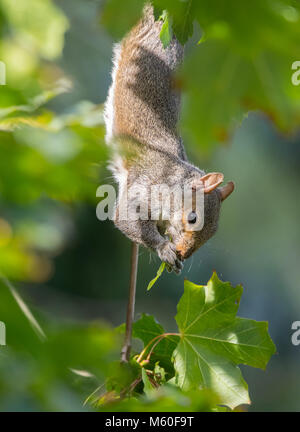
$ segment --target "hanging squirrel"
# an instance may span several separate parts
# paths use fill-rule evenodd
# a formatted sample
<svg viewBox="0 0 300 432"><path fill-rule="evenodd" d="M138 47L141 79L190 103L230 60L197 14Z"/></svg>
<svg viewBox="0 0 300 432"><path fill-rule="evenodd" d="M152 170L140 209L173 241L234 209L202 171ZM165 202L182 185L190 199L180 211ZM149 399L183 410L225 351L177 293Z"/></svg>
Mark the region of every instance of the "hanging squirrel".
<svg viewBox="0 0 300 432"><path fill-rule="evenodd" d="M131 240L156 252L161 260L177 273L181 271L183 261L215 234L217 228L221 204L233 191L235 183L231 182L219 188L225 177L220 173L211 173L207 174L190 163L187 159L182 140L177 131L180 107L180 93L175 89L173 77L176 70L183 60L184 49L174 35L167 48L163 47L160 37L162 21L155 21L152 5L146 4L140 21L114 50L114 66L112 74L112 83L105 106L106 140L116 151L110 167L119 186L119 194L116 207L115 225ZM186 184L191 185L193 189L202 188L204 195L204 218L202 230L194 230L193 226L198 223L200 215L196 207L179 219L161 220L161 216L156 220L150 217L146 220L122 220L119 216L119 209L123 199L122 191L133 183L149 187L156 184L164 184L171 187L175 185L183 189ZM129 201L127 206L135 204Z"/></svg>

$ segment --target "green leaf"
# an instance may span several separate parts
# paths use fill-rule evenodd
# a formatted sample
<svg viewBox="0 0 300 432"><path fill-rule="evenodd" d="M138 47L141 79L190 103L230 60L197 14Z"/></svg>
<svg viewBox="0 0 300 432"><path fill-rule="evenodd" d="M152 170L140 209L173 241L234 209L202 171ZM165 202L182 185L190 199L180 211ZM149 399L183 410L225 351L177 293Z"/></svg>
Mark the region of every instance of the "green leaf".
<svg viewBox="0 0 300 432"><path fill-rule="evenodd" d="M166 263L164 262L162 262L157 272L157 274L155 278L151 280L149 284L148 283L147 291L149 291L153 286L162 274L166 266Z"/></svg>
<svg viewBox="0 0 300 432"><path fill-rule="evenodd" d="M185 44L189 38L193 35L193 24L194 20L193 11L193 0L186 0L188 1L178 3L179 8L177 9L176 13L173 18L173 30L180 43Z"/></svg>
<svg viewBox="0 0 300 432"><path fill-rule="evenodd" d="M144 386L144 392L147 396L151 395L152 392L153 394L153 389L154 391L152 384L151 384L146 371L143 367L142 369L142 379Z"/></svg>
<svg viewBox="0 0 300 432"><path fill-rule="evenodd" d="M121 2L118 0L106 0L101 15L101 22L110 32L114 37L119 39L124 36L126 32L130 30L136 23L141 16L144 2L140 0L128 0L125 2Z"/></svg>
<svg viewBox="0 0 300 432"><path fill-rule="evenodd" d="M133 336L143 341L145 346L157 336L164 334L164 330L162 326L157 322L153 316L146 314L142 314L140 319L133 323Z"/></svg>
<svg viewBox="0 0 300 432"><path fill-rule="evenodd" d="M279 3L274 1L266 2L255 0L247 5L230 0L220 7L218 2L207 0L195 3L194 16L205 33L205 40L187 56L181 77L186 94L182 120L182 130L186 138L196 147L201 147L203 154L218 143L228 141L237 125L249 111L260 110L267 114L275 123L278 128L284 132L293 131L298 127L300 118L299 89L291 83L291 67L294 59L298 58L300 39L300 15L299 4L285 0Z"/></svg>
<svg viewBox="0 0 300 432"><path fill-rule="evenodd" d="M166 374L164 368L162 368L159 364L159 362L156 362L154 369L155 378L156 380L159 384L167 382L166 381Z"/></svg>
<svg viewBox="0 0 300 432"><path fill-rule="evenodd" d="M0 274L0 284L1 290L5 290L5 288L7 288L19 308L27 319L30 324L32 328L41 340L43 341L47 338L43 330L28 306L22 298L15 287L13 286L9 280Z"/></svg>
<svg viewBox="0 0 300 432"><path fill-rule="evenodd" d="M296 57L296 51L286 54L268 50L259 52L253 52L250 57L222 40L207 40L198 46L191 56L187 58L181 76L186 91L185 106L182 117L182 130L184 134L194 146L201 147L202 151L207 152L215 143L225 142L230 138L235 128L249 111L260 110L266 113L282 131L294 130L299 124L300 115L298 87L291 85L291 69L292 59ZM210 101L222 101L221 105Z"/></svg>
<svg viewBox="0 0 300 432"><path fill-rule="evenodd" d="M106 391L114 391L120 394L124 389L128 389L131 383L140 376L140 366L132 361L128 363L117 361L111 364L106 382Z"/></svg>
<svg viewBox="0 0 300 432"><path fill-rule="evenodd" d="M24 105L16 105L10 106L6 108L0 108L0 119L5 118L10 115L18 112L22 112L31 113L33 112L50 101L54 98L69 91L71 88L71 82L66 79L57 82L55 86L50 90L45 91L37 95L28 101L28 104Z"/></svg>
<svg viewBox="0 0 300 432"><path fill-rule="evenodd" d="M218 401L217 397L209 390L195 390L186 392L171 384L165 384L157 389L153 389L148 395L143 395L138 398L129 398L122 400L116 404L106 405L98 408L106 412L110 411L125 412L210 412L214 410Z"/></svg>
<svg viewBox="0 0 300 432"><path fill-rule="evenodd" d="M133 324L133 337L140 339L144 344L145 348L151 341L155 339L155 341L149 346L152 347L154 343L158 341L160 335L162 335L165 333L163 328L154 318L154 317L146 314L142 314L141 318ZM155 368L155 363L159 362L160 366L164 368L167 374L168 379L172 377L174 373L173 365L171 361L172 354L178 342L178 336L167 336L162 338L155 348L153 353L151 357L151 365Z"/></svg>
<svg viewBox="0 0 300 432"><path fill-rule="evenodd" d="M178 40L183 44L187 43L188 38L192 36L193 32L193 25L195 18L195 12L197 4L194 0L188 0L184 1L176 0L153 0L154 10L167 10L169 18L171 18L173 23L173 30Z"/></svg>
<svg viewBox="0 0 300 432"><path fill-rule="evenodd" d="M168 48L167 47L170 43L172 39L173 34L172 31L172 25L171 27L169 16L167 11L164 11L160 18L163 22L163 23L160 34L160 38L162 42L164 48Z"/></svg>
<svg viewBox="0 0 300 432"><path fill-rule="evenodd" d="M174 365L176 372L176 381L179 386L186 390L199 387L206 387L211 389L219 396L221 404L234 408L241 404L250 403L247 384L242 377L238 364L244 364L264 369L275 350L275 347L268 333L267 323L236 317L238 307L242 292L242 286L232 287L229 283L220 281L215 272L206 286L198 286L186 280L184 293L178 305L178 311L176 319L181 335L181 339L174 353Z"/></svg>

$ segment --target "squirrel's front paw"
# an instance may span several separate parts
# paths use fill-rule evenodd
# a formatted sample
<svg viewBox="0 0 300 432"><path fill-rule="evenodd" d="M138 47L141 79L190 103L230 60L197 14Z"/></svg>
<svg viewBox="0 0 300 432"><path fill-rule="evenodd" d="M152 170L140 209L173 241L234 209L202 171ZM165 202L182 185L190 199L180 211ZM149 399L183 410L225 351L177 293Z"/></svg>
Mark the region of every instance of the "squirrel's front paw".
<svg viewBox="0 0 300 432"><path fill-rule="evenodd" d="M157 249L157 252L160 259L165 262L178 274L180 273L183 267L182 263L178 258L176 254L176 248L174 244L169 241L166 241L160 245Z"/></svg>

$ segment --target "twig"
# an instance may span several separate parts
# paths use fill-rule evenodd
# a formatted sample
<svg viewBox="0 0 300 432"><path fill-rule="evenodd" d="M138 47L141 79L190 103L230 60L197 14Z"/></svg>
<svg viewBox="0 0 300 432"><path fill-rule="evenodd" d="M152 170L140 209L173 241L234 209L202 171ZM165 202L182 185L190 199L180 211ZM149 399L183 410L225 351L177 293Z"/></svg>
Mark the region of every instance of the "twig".
<svg viewBox="0 0 300 432"><path fill-rule="evenodd" d="M153 350L156 346L162 339L167 337L170 336L176 336L180 337L180 334L178 333L164 333L158 335L151 340L142 351L138 357L137 358L137 363L141 363L141 362L147 351L154 342L156 341L156 342L152 348L146 360L148 363L150 359L149 355L151 356Z"/></svg>
<svg viewBox="0 0 300 432"><path fill-rule="evenodd" d="M121 354L121 362L128 362L130 357L131 346L132 332L132 326L134 318L135 305L136 285L138 265L138 257L139 247L137 243L132 243L131 262L131 269L130 282L128 303L127 310L126 325L125 338L124 343Z"/></svg>

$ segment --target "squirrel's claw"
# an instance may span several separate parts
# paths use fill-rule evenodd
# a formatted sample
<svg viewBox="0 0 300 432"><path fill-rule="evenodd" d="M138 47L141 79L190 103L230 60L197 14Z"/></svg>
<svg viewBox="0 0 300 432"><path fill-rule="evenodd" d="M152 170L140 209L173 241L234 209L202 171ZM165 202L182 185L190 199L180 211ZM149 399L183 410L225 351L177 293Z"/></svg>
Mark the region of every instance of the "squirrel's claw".
<svg viewBox="0 0 300 432"><path fill-rule="evenodd" d="M173 270L176 274L180 274L183 267L183 266L182 262L181 262L177 260L176 259L174 267L173 265L172 267L170 264L166 263L166 268L169 273L171 273Z"/></svg>
<svg viewBox="0 0 300 432"><path fill-rule="evenodd" d="M179 274L183 268L183 264L180 260L176 259L175 263L176 267L175 272Z"/></svg>
<svg viewBox="0 0 300 432"><path fill-rule="evenodd" d="M169 272L173 270L178 274L180 273L183 267L183 266L182 262L178 259L176 252L176 246L171 242L166 240L166 241L161 244L157 249L157 251L159 258L167 264L167 271L170 271Z"/></svg>

